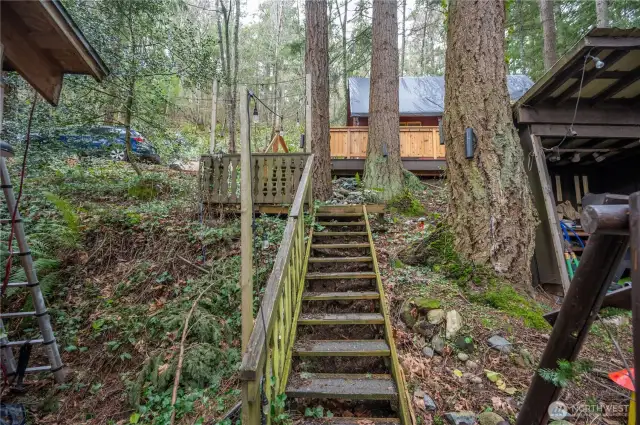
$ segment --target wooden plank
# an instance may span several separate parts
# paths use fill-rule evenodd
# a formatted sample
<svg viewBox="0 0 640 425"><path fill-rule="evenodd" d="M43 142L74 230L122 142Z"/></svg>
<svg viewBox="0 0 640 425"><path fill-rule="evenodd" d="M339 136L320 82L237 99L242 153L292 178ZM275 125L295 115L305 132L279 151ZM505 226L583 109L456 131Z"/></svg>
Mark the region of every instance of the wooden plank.
<svg viewBox="0 0 640 425"><path fill-rule="evenodd" d="M348 236L366 236L368 232L356 231L336 232L328 231L324 231L322 232L316 232L313 236L320 237L327 237Z"/></svg>
<svg viewBox="0 0 640 425"><path fill-rule="evenodd" d="M536 178L540 185L543 202L543 206L537 205L539 213L542 206L546 213L546 220L543 224L550 235L552 247L544 247L544 249L552 248L559 275L559 280L566 293L570 283L564 259L564 252L563 241L560 232L560 226L555 204L551 185L545 158L539 138L536 134L530 134L530 140L536 166L535 170Z"/></svg>
<svg viewBox="0 0 640 425"><path fill-rule="evenodd" d="M637 125L574 125L573 130L577 133L575 137L580 138L626 138L637 139L639 131ZM532 133L541 137L551 137L562 138L568 135L568 129L566 125L558 124L532 124L531 129Z"/></svg>
<svg viewBox="0 0 640 425"><path fill-rule="evenodd" d="M563 359L571 361L575 360L606 295L607 290L617 271L618 265L626 252L629 241L629 236L593 234L590 238L581 258L581 262L567 291L555 325L552 331L538 368L557 369L557 361ZM518 416L517 425L546 424L548 417L548 406L559 397L561 389L536 374L534 376Z"/></svg>
<svg viewBox="0 0 640 425"><path fill-rule="evenodd" d="M625 77L618 79L618 81L608 87L589 100L589 105L595 105L602 101L610 98L614 96L626 88L640 79L640 65L634 68L633 70L629 71Z"/></svg>
<svg viewBox="0 0 640 425"><path fill-rule="evenodd" d="M244 351L248 348L249 339L253 329L253 243L252 216L251 163L251 145L249 136L248 97L247 87L240 87L240 144L242 165L241 170L241 252L241 273L240 277L241 297L241 322L242 350ZM230 163L234 170L231 174L231 200L235 201L237 197L236 192L238 163L236 158L234 163Z"/></svg>
<svg viewBox="0 0 640 425"><path fill-rule="evenodd" d="M334 244L312 244L312 249L335 249L364 248L368 248L370 247L368 243L338 243Z"/></svg>
<svg viewBox="0 0 640 425"><path fill-rule="evenodd" d="M369 356L373 357L378 356L390 356L390 348L385 340L308 340L306 341L297 341L294 347L294 354L298 356L309 357L343 356L358 357Z"/></svg>
<svg viewBox="0 0 640 425"><path fill-rule="evenodd" d="M581 193L579 176L578 175L574 175L574 185L576 197L576 203L578 211L581 212L582 204L582 198Z"/></svg>
<svg viewBox="0 0 640 425"><path fill-rule="evenodd" d="M222 163L221 177L220 188L220 196L219 203L229 203L229 191L228 186L230 175L230 164L231 158L227 156L223 156L221 161Z"/></svg>
<svg viewBox="0 0 640 425"><path fill-rule="evenodd" d="M233 203L237 203L239 199L238 192L238 181L241 177L239 171L238 173L240 162L238 159L230 158L230 189L229 202ZM249 179L249 183L246 187L251 194L250 177ZM250 170L250 162L246 160L247 166Z"/></svg>
<svg viewBox="0 0 640 425"><path fill-rule="evenodd" d="M360 417L335 417L329 418L302 418L300 424L301 425L361 425L365 424L376 425L400 425L400 421L399 418Z"/></svg>
<svg viewBox="0 0 640 425"><path fill-rule="evenodd" d="M384 317L378 313L350 313L332 314L304 313L299 317L298 324L301 325L373 325L384 324Z"/></svg>
<svg viewBox="0 0 640 425"><path fill-rule="evenodd" d="M364 226L366 222L362 221L356 221L340 222L336 221L330 222L323 221L325 222L317 222L318 225L321 226L327 227L332 226Z"/></svg>
<svg viewBox="0 0 640 425"><path fill-rule="evenodd" d="M321 280L344 279L372 279L376 277L376 274L373 272L325 272L327 273L319 272L313 272L311 273L307 273L306 278L308 280Z"/></svg>
<svg viewBox="0 0 640 425"><path fill-rule="evenodd" d="M362 257L312 257L308 259L309 263L346 263L367 262L371 262L373 258L364 256ZM315 235L318 233L314 233L314 237Z"/></svg>
<svg viewBox="0 0 640 425"><path fill-rule="evenodd" d="M303 208L303 204L306 196L305 190L300 190L300 188L307 188L311 181L311 175L313 164L313 155L310 155L306 161L305 167L303 171L300 179L299 188L296 193L296 196L293 201L290 212L289 217L297 217L304 213Z"/></svg>
<svg viewBox="0 0 640 425"><path fill-rule="evenodd" d="M362 212L355 212L351 213L341 212L318 212L317 214L316 212L316 217L321 218L337 218L362 217Z"/></svg>
<svg viewBox="0 0 640 425"><path fill-rule="evenodd" d="M380 293L373 291L362 291L358 292L354 291L349 291L347 292L304 292L302 299L305 301L327 301L350 300L376 300L380 298Z"/></svg>
<svg viewBox="0 0 640 425"><path fill-rule="evenodd" d="M562 192L561 177L560 175L555 175L556 191L556 201L558 202L562 202L563 200Z"/></svg>
<svg viewBox="0 0 640 425"><path fill-rule="evenodd" d="M640 345L640 283L640 244L640 192L631 193L629 200L630 214L630 231L631 277L633 282L631 299L633 343L635 362L634 360L635 378L634 383L637 394L640 389L640 353L638 353ZM640 415L636 415L635 425L640 425Z"/></svg>
<svg viewBox="0 0 640 425"><path fill-rule="evenodd" d="M289 398L330 398L345 399L368 400L394 400L397 396L397 392L395 384L389 375L375 375L370 374L366 375L354 374L319 374L315 373L302 376L297 376L295 380L287 386L286 393Z"/></svg>
<svg viewBox="0 0 640 425"><path fill-rule="evenodd" d="M584 191L583 193L585 194L590 193L589 190L588 176L584 175L583 174L582 179L583 187Z"/></svg>

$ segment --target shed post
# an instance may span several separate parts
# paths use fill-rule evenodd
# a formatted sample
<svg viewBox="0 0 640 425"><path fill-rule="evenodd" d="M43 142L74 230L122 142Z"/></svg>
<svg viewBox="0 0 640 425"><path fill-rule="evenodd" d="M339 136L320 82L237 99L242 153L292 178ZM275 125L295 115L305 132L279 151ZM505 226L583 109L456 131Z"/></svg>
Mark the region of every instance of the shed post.
<svg viewBox="0 0 640 425"><path fill-rule="evenodd" d="M241 276L240 280L241 294L241 319L242 351L245 352L253 327L253 280L252 215L253 210L252 199L251 162L251 150L249 132L249 96L246 86L240 86L240 132L241 154Z"/></svg>

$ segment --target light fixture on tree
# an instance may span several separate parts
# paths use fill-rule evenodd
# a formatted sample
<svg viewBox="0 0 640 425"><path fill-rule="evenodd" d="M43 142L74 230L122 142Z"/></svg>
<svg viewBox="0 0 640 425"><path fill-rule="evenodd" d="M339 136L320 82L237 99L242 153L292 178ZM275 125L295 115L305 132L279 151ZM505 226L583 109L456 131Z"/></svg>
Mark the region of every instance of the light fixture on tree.
<svg viewBox="0 0 640 425"><path fill-rule="evenodd" d="M466 128L465 133L465 159L473 159L477 142L477 138L472 128Z"/></svg>
<svg viewBox="0 0 640 425"><path fill-rule="evenodd" d="M259 116L257 108L257 103L254 104L253 117L253 121L254 123L258 123L259 121Z"/></svg>
<svg viewBox="0 0 640 425"><path fill-rule="evenodd" d="M580 162L581 158L580 153L577 152L572 156L571 161L571 162L576 163Z"/></svg>
<svg viewBox="0 0 640 425"><path fill-rule="evenodd" d="M588 55L587 54L587 59L589 59L593 60L595 68L598 69L602 69L605 65L605 63L597 57L596 56Z"/></svg>
<svg viewBox="0 0 640 425"><path fill-rule="evenodd" d="M299 112L296 112L296 126L300 126Z"/></svg>
<svg viewBox="0 0 640 425"><path fill-rule="evenodd" d="M558 149L556 147L551 154L548 157L549 162L556 162L560 161L561 157L560 153L556 150Z"/></svg>
<svg viewBox="0 0 640 425"><path fill-rule="evenodd" d="M303 150L305 149L305 135L303 132L300 136L300 149Z"/></svg>
<svg viewBox="0 0 640 425"><path fill-rule="evenodd" d="M383 157L386 158L388 157L388 152L386 143L383 143L382 147L383 149Z"/></svg>

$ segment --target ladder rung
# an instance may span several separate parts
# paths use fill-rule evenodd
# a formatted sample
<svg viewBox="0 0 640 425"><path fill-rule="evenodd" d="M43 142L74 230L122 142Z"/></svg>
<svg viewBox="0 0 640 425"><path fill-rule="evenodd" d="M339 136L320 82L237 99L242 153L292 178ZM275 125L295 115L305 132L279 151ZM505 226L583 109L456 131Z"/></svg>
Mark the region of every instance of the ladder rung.
<svg viewBox="0 0 640 425"><path fill-rule="evenodd" d="M359 221L337 222L338 221L321 222L323 221L315 223L317 224L324 227L329 226L364 226L367 224L363 221Z"/></svg>
<svg viewBox="0 0 640 425"><path fill-rule="evenodd" d="M25 287L29 285L29 282L9 282L7 286L8 288Z"/></svg>
<svg viewBox="0 0 640 425"><path fill-rule="evenodd" d="M357 292L353 291L343 292L308 292L310 291L302 293L302 301L325 301L348 300L373 300L380 299L380 293L373 291L363 291Z"/></svg>
<svg viewBox="0 0 640 425"><path fill-rule="evenodd" d="M35 311L30 311L26 312L21 312L1 313L0 315L0 319L9 319L25 317L33 316L37 315Z"/></svg>
<svg viewBox="0 0 640 425"><path fill-rule="evenodd" d="M24 345L28 343L32 345L39 344L41 344L45 341L42 339L35 339L31 340L11 341L5 344L0 344L0 349L8 347L13 347L20 346Z"/></svg>
<svg viewBox="0 0 640 425"><path fill-rule="evenodd" d="M2 225L11 224L12 220L10 219L0 219L0 225ZM22 221L22 219L17 219L12 222L17 223L23 222Z"/></svg>
<svg viewBox="0 0 640 425"><path fill-rule="evenodd" d="M45 366L41 366L31 367L26 369L26 373L32 373L47 372L51 370L51 366L49 365Z"/></svg>
<svg viewBox="0 0 640 425"><path fill-rule="evenodd" d="M342 232L332 232L328 231L330 232L315 232L314 231L313 236L365 236L369 234L365 231Z"/></svg>

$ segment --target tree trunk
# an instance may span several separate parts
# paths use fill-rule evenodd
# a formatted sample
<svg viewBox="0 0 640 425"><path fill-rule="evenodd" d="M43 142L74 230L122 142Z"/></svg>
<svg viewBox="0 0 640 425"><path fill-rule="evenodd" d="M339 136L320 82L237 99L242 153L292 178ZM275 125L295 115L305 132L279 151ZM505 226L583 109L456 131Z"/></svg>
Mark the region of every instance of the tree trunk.
<svg viewBox="0 0 640 425"><path fill-rule="evenodd" d="M331 174L329 120L329 83L328 31L327 0L306 0L305 4L306 16L306 72L311 74L311 113L313 124L311 128L306 130L311 144L311 151L315 155L313 171L313 194L316 199L325 200L332 196Z"/></svg>
<svg viewBox="0 0 640 425"><path fill-rule="evenodd" d="M597 27L605 27L603 28L609 27L608 6L608 0L596 0L596 7Z"/></svg>
<svg viewBox="0 0 640 425"><path fill-rule="evenodd" d="M347 58L347 24L348 6L349 0L344 0L343 6L344 10L342 14L337 0L335 0L337 11L342 33L342 77L344 96L345 103L344 120L346 126L349 126L348 119L349 102L348 83Z"/></svg>
<svg viewBox="0 0 640 425"><path fill-rule="evenodd" d="M372 53L369 116L369 134L363 181L366 188L374 190L382 200L388 200L402 191L404 184L403 168L400 155L399 124L398 34L397 11L397 0L374 0L372 16Z"/></svg>
<svg viewBox="0 0 640 425"><path fill-rule="evenodd" d="M405 64L406 42L406 12L407 0L402 0L402 32L401 36L402 44L400 60L400 76L404 76Z"/></svg>
<svg viewBox="0 0 640 425"><path fill-rule="evenodd" d="M530 263L534 248L536 219L524 166L523 152L513 123L506 81L505 46L504 40L505 22L505 8L503 3L492 0L467 1L453 0L449 5L445 81L445 100L444 133L448 142L447 153L449 200L449 219L455 238L455 246L460 254L478 264L487 264L513 283L528 288L530 280ZM465 159L465 128L473 128L477 141L473 158Z"/></svg>
<svg viewBox="0 0 640 425"><path fill-rule="evenodd" d="M135 83L135 79L131 78L128 86L126 102L125 109L125 146L127 158L131 165L134 170L138 176L142 176L142 173L137 163L136 164L136 159L133 153L131 141L131 126L132 112L134 99Z"/></svg>
<svg viewBox="0 0 640 425"><path fill-rule="evenodd" d="M212 156L214 154L216 142L216 136L215 132L216 128L217 107L218 85L218 81L215 77L212 86L212 97L211 120L211 124L210 143L209 152Z"/></svg>
<svg viewBox="0 0 640 425"><path fill-rule="evenodd" d="M553 0L540 0L540 13L543 30L543 43L544 45L543 50L545 70L550 68L557 62L556 41L556 30L553 6Z"/></svg>
<svg viewBox="0 0 640 425"><path fill-rule="evenodd" d="M239 41L240 9L240 0L235 0L235 19L233 39L233 61L234 61L231 81L231 93L230 97L231 103L229 106L229 113L230 147L230 151L234 153L236 152L236 119L237 91L237 82L239 63L238 41Z"/></svg>

